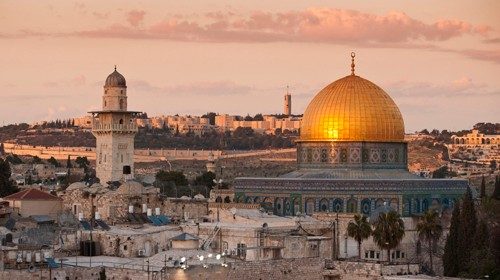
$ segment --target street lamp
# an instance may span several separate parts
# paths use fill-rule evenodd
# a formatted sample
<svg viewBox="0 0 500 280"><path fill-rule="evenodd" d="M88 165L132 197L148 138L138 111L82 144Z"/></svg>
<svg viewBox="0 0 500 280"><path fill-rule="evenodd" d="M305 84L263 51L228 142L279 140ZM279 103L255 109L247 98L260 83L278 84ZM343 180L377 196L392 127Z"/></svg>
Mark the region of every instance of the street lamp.
<svg viewBox="0 0 500 280"><path fill-rule="evenodd" d="M219 188L223 181L222 179L216 180L217 179L213 179L213 181L216 185L215 194L216 200L215 198L217 205L217 222L221 221L220 220L220 204L223 201L217 202L217 197ZM222 201L222 196L221 199Z"/></svg>

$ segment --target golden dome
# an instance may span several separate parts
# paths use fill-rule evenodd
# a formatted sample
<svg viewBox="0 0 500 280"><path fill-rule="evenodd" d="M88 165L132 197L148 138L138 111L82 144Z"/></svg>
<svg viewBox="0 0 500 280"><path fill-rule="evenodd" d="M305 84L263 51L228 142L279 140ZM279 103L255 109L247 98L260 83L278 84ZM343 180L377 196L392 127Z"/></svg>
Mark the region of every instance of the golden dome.
<svg viewBox="0 0 500 280"><path fill-rule="evenodd" d="M353 64L352 74L336 81L327 86L318 93L309 104L303 116L300 134L300 141L357 141L380 142L404 142L404 124L402 116L397 106L388 94L378 86L373 83L354 74L354 62Z"/></svg>

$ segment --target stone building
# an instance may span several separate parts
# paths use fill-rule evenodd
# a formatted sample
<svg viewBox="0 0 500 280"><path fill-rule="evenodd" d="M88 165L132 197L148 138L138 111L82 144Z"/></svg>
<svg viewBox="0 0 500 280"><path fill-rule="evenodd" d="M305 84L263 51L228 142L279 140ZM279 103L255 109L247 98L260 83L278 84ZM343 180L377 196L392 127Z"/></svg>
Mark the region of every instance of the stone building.
<svg viewBox="0 0 500 280"><path fill-rule="evenodd" d="M123 183L115 189L103 186L97 183L89 187L82 182L73 183L67 188L62 196L64 202L63 206L66 211L71 211L77 218L82 212L84 219L91 219L96 211L101 218L111 224L125 222L131 205L134 213L143 213L143 205L150 209L154 209L161 206L162 202L159 198L159 190L154 187L144 187L141 183L134 181L128 181Z"/></svg>
<svg viewBox="0 0 500 280"><path fill-rule="evenodd" d="M310 217L302 217L298 219L294 217L282 217L271 215L261 212L257 209L251 209L235 208L239 205L232 204L233 208L229 209L222 207L216 211L211 211L211 222L203 222L193 225L188 224L182 225L183 231L199 237L200 241L200 247L205 250L212 250L216 252L223 252L227 255L234 258L247 261L317 257L326 258L331 257L332 247L332 235L329 223L320 221Z"/></svg>
<svg viewBox="0 0 500 280"><path fill-rule="evenodd" d="M292 108L292 100L291 95L289 92L289 88L287 85L287 90L284 96L284 110L283 114L290 117Z"/></svg>
<svg viewBox="0 0 500 280"><path fill-rule="evenodd" d="M451 136L451 140L453 145L464 145L468 146L483 145L500 145L500 135L486 135L481 133L480 134L478 130L474 129L473 128L472 132L464 136L457 136L455 135Z"/></svg>
<svg viewBox="0 0 500 280"><path fill-rule="evenodd" d="M3 201L7 201L12 209L12 211L22 216L23 217L27 217L35 215L44 215L49 216L55 219L62 211L62 199L56 196L40 190L35 188L30 188L23 190L5 197L3 197Z"/></svg>
<svg viewBox="0 0 500 280"><path fill-rule="evenodd" d="M124 180L124 174L130 174L133 178L134 170L134 164L133 160L134 152L134 137L138 130L137 126L134 120L135 116L141 112L127 111L127 88L125 78L117 71L115 66L115 71L107 77L104 87L104 93L102 99L102 110L89 112L93 115L92 128L92 132L96 139L96 175L100 180L103 185L109 182Z"/></svg>
<svg viewBox="0 0 500 280"><path fill-rule="evenodd" d="M82 212L84 219L90 219L96 211L101 218L111 224L128 223L127 214L132 209L132 213L146 213L148 208L154 212L158 207L161 213L170 217L174 220L196 220L203 219L208 213L208 203L207 199L197 196L193 199L185 197L183 198L165 198L160 196L159 189L151 186L147 187L136 181L127 181L115 188L105 187L99 184L88 186L81 182L74 183L69 186L61 197L64 199L63 206L66 211L71 211L77 218Z"/></svg>

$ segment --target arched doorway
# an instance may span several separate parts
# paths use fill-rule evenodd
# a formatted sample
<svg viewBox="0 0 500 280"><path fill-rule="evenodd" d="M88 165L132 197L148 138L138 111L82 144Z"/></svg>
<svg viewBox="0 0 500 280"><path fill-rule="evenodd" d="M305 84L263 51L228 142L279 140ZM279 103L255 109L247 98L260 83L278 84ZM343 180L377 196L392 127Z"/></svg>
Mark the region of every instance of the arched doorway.
<svg viewBox="0 0 500 280"><path fill-rule="evenodd" d="M308 215L312 215L314 212L315 203L314 199L310 198L306 199L305 205L306 213Z"/></svg>
<svg viewBox="0 0 500 280"><path fill-rule="evenodd" d="M369 215L371 212L371 200L369 199L363 199L361 202L361 213L365 215Z"/></svg>
<svg viewBox="0 0 500 280"><path fill-rule="evenodd" d="M283 214L283 199L281 198L276 198L274 204L274 211L275 215L282 216Z"/></svg>
<svg viewBox="0 0 500 280"><path fill-rule="evenodd" d="M333 211L336 212L343 212L343 203L342 199L337 198L337 199L334 200L333 205Z"/></svg>
<svg viewBox="0 0 500 280"><path fill-rule="evenodd" d="M321 212L325 212L329 211L329 206L328 199L324 198L320 200L319 205L319 211Z"/></svg>
<svg viewBox="0 0 500 280"><path fill-rule="evenodd" d="M289 216L292 215L290 199L288 198L284 198L283 201L283 213L285 216Z"/></svg>
<svg viewBox="0 0 500 280"><path fill-rule="evenodd" d="M350 213L355 213L359 212L357 210L357 200L353 198L352 198L347 201L347 211L345 212Z"/></svg>

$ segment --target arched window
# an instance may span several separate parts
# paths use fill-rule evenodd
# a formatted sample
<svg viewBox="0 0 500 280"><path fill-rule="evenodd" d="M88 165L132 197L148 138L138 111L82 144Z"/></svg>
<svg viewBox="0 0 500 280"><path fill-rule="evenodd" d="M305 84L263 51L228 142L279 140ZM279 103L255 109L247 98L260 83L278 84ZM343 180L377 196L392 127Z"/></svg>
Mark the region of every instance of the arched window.
<svg viewBox="0 0 500 280"><path fill-rule="evenodd" d="M120 119L119 122L119 124L123 124L123 119Z"/></svg>
<svg viewBox="0 0 500 280"><path fill-rule="evenodd" d="M371 211L371 203L370 199L364 199L361 203L361 212L366 215L369 215Z"/></svg>
<svg viewBox="0 0 500 280"><path fill-rule="evenodd" d="M343 201L340 199L335 199L333 203L333 211L336 212L343 212Z"/></svg>
<svg viewBox="0 0 500 280"><path fill-rule="evenodd" d="M423 199L422 204L422 212L426 212L427 211L429 207L429 203L427 199Z"/></svg>
<svg viewBox="0 0 500 280"><path fill-rule="evenodd" d="M319 204L319 211L322 212L327 212L329 209L328 201L325 197L325 199L322 199Z"/></svg>
<svg viewBox="0 0 500 280"><path fill-rule="evenodd" d="M315 205L314 199L310 198L308 198L305 203L305 210L307 211L305 211L307 215L309 215L313 214Z"/></svg>
<svg viewBox="0 0 500 280"><path fill-rule="evenodd" d="M357 200L353 199L349 199L351 200L348 200L347 205L347 213L356 213L357 211Z"/></svg>
<svg viewBox="0 0 500 280"><path fill-rule="evenodd" d="M124 104L123 99L120 99L119 102L120 110L123 110L124 108Z"/></svg>

